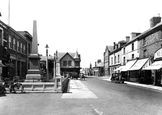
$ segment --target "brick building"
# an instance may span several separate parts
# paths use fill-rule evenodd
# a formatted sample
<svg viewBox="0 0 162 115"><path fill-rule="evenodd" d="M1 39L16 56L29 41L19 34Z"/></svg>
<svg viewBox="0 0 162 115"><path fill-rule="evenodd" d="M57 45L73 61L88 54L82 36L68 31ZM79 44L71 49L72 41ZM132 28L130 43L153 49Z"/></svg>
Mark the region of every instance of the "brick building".
<svg viewBox="0 0 162 115"><path fill-rule="evenodd" d="M7 25L1 21L0 22L0 49L1 53L0 54L0 58L1 62L6 66L2 68L1 69L1 74L2 78L12 78L14 76L20 76L20 79L25 79L26 73L27 73L28 59L28 53L30 45L29 45L32 40L32 36L27 32L23 32L25 33L22 35L11 27ZM28 41L30 42L27 42Z"/></svg>

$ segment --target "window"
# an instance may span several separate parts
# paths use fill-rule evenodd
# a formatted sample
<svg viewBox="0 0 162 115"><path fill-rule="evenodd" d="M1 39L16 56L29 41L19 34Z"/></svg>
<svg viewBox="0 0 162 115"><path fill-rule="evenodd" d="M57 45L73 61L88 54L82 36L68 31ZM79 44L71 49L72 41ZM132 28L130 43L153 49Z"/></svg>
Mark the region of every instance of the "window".
<svg viewBox="0 0 162 115"><path fill-rule="evenodd" d="M123 48L123 54L125 54L125 48Z"/></svg>
<svg viewBox="0 0 162 115"><path fill-rule="evenodd" d="M24 55L26 53L26 49L24 44L23 46L23 51Z"/></svg>
<svg viewBox="0 0 162 115"><path fill-rule="evenodd" d="M80 66L80 64L77 60L77 62L75 62L75 66Z"/></svg>
<svg viewBox="0 0 162 115"><path fill-rule="evenodd" d="M132 52L134 49L134 43L132 43Z"/></svg>
<svg viewBox="0 0 162 115"><path fill-rule="evenodd" d="M113 65L113 57L111 57L111 65Z"/></svg>
<svg viewBox="0 0 162 115"><path fill-rule="evenodd" d="M116 64L116 55L114 59L114 64Z"/></svg>
<svg viewBox="0 0 162 115"><path fill-rule="evenodd" d="M19 42L18 40L17 43L17 51L20 51Z"/></svg>
<svg viewBox="0 0 162 115"><path fill-rule="evenodd" d="M143 52L143 57L145 58L147 56L147 52L146 48Z"/></svg>
<svg viewBox="0 0 162 115"><path fill-rule="evenodd" d="M20 43L20 52L23 53L23 50L22 43Z"/></svg>
<svg viewBox="0 0 162 115"><path fill-rule="evenodd" d="M118 54L118 62L119 64L119 60L120 56Z"/></svg>
<svg viewBox="0 0 162 115"><path fill-rule="evenodd" d="M30 55L31 51L31 46L32 45L28 44L28 52Z"/></svg>
<svg viewBox="0 0 162 115"><path fill-rule="evenodd" d="M3 31L4 30L0 29L0 40L2 40L2 47L3 45Z"/></svg>
<svg viewBox="0 0 162 115"><path fill-rule="evenodd" d="M63 61L63 66L67 66L67 61Z"/></svg>
<svg viewBox="0 0 162 115"><path fill-rule="evenodd" d="M123 65L125 65L126 64L125 57L123 57Z"/></svg>
<svg viewBox="0 0 162 115"><path fill-rule="evenodd" d="M71 66L71 63L73 62L69 61L68 62L68 66Z"/></svg>
<svg viewBox="0 0 162 115"><path fill-rule="evenodd" d="M13 40L13 49L16 50L16 41L14 37Z"/></svg>
<svg viewBox="0 0 162 115"><path fill-rule="evenodd" d="M147 45L146 44L146 40L147 39L143 38L143 46Z"/></svg>
<svg viewBox="0 0 162 115"><path fill-rule="evenodd" d="M134 54L132 54L132 59L134 59Z"/></svg>
<svg viewBox="0 0 162 115"><path fill-rule="evenodd" d="M10 35L9 36L8 40L9 38L8 42L9 40L9 48L12 49L12 39Z"/></svg>

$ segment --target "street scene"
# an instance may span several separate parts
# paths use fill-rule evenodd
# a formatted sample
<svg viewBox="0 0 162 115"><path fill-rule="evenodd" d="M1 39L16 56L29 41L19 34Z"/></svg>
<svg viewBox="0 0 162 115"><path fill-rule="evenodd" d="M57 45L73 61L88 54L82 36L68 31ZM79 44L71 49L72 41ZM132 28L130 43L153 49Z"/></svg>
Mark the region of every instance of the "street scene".
<svg viewBox="0 0 162 115"><path fill-rule="evenodd" d="M2 115L23 115L21 114L28 115L65 115L116 115L120 113L120 115L140 115L138 114L147 115L162 115L162 102L161 98L162 94L162 90L157 90L144 87L127 84L128 83L122 84L114 83L104 78L99 78L94 76L90 76L85 80L70 80L70 89L68 93L34 93L12 94L7 94L6 96L0 97L0 109Z"/></svg>
<svg viewBox="0 0 162 115"><path fill-rule="evenodd" d="M0 0L0 115L162 115L162 26L161 16L162 12L161 1L157 0L142 1L138 0L115 0L111 1L105 0L100 1L96 0L37 0Z"/></svg>

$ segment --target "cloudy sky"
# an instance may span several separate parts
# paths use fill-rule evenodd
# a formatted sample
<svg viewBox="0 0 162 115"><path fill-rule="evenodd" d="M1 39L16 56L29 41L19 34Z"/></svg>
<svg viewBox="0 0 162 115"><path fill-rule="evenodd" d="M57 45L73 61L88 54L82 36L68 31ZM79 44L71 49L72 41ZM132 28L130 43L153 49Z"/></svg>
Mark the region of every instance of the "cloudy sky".
<svg viewBox="0 0 162 115"><path fill-rule="evenodd" d="M117 42L121 40L125 40L125 36L130 36L131 32L143 32L150 28L149 20L154 16L162 15L161 0L10 0L10 26L19 31L28 31L32 36L33 32L33 20L37 20L37 29L39 48L39 53L45 55L45 45L48 44L49 46L49 54L53 55L56 50L59 52L76 52L77 49L81 56L81 67L89 67L91 62L93 67L98 58L103 61L103 53L105 50L106 45L113 45L113 42ZM0 0L0 11L2 15L0 19L8 25L8 0Z"/></svg>

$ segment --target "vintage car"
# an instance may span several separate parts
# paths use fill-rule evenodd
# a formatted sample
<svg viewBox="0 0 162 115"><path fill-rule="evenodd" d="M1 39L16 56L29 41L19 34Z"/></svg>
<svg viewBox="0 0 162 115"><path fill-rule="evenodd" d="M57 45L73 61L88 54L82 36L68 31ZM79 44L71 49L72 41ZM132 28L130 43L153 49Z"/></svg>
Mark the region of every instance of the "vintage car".
<svg viewBox="0 0 162 115"><path fill-rule="evenodd" d="M124 83L125 79L124 78L121 74L122 73L113 73L111 78L111 82L118 83Z"/></svg>

